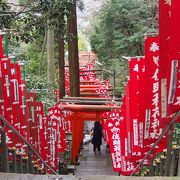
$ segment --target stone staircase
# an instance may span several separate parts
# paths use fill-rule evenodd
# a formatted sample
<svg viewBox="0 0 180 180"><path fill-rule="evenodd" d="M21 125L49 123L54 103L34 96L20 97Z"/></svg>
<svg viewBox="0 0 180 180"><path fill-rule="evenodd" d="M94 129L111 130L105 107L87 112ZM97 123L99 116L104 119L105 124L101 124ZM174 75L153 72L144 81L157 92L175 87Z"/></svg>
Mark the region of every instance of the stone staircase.
<svg viewBox="0 0 180 180"><path fill-rule="evenodd" d="M151 177L138 177L120 176L85 176L79 176L61 175L39 175L23 174L5 173L0 173L0 180L179 180L180 178L178 177L155 177L157 176Z"/></svg>

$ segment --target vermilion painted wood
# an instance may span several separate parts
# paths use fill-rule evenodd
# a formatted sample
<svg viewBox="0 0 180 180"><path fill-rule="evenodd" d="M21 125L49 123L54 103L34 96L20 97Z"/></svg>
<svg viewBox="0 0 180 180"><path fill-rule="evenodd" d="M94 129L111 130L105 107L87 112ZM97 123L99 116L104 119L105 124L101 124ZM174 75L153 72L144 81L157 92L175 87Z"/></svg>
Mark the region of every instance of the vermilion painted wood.
<svg viewBox="0 0 180 180"><path fill-rule="evenodd" d="M120 106L113 106L97 105L80 105L70 104L68 105L62 105L62 108L66 110L74 111L78 111L81 112L79 111L83 112L81 111L94 112L99 112L110 111L114 109L120 109Z"/></svg>

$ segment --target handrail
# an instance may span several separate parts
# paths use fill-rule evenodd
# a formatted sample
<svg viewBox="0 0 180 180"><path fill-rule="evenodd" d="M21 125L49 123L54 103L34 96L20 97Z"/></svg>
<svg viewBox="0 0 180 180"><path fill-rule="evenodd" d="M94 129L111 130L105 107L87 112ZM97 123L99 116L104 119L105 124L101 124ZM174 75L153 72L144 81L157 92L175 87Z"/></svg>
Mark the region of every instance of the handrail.
<svg viewBox="0 0 180 180"><path fill-rule="evenodd" d="M145 160L152 152L157 145L162 139L166 132L170 129L172 124L174 124L176 120L180 117L180 111L178 111L175 115L170 123L166 126L164 130L158 138L157 140L150 149L145 156L141 161L136 167L133 171L130 176L132 176L136 171L143 163Z"/></svg>
<svg viewBox="0 0 180 180"><path fill-rule="evenodd" d="M40 159L43 164L55 174L57 175L57 173L46 163L40 155L28 141L14 128L1 114L0 116L0 121L1 119L4 123L6 125L21 139L29 146L30 150L34 152L39 159Z"/></svg>

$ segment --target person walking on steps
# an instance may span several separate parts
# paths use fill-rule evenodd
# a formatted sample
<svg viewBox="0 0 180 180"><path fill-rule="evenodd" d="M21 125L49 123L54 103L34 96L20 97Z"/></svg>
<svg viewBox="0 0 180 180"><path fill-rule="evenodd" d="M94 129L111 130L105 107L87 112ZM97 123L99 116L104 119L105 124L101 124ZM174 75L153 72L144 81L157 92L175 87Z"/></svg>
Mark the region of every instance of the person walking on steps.
<svg viewBox="0 0 180 180"><path fill-rule="evenodd" d="M92 129L92 133L91 133L93 137L92 136L92 141L91 141L93 145L93 150L96 155L96 149L98 150L99 154L101 153L101 149L100 147L102 144L102 127L99 121L95 121L94 126Z"/></svg>

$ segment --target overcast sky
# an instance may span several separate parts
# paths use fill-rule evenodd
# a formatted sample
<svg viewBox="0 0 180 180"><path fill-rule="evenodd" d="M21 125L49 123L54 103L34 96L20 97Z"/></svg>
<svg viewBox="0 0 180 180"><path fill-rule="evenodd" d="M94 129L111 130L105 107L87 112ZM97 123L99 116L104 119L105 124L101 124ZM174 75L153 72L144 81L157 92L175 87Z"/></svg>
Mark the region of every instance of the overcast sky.
<svg viewBox="0 0 180 180"><path fill-rule="evenodd" d="M78 23L78 29L82 30L88 26L89 24L90 19L92 15L94 12L98 11L103 4L109 0L83 0L84 4L84 10L82 12L79 10L77 11Z"/></svg>

